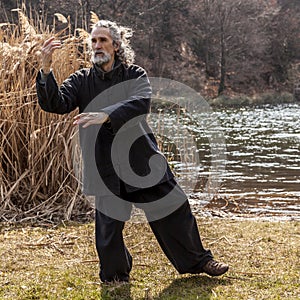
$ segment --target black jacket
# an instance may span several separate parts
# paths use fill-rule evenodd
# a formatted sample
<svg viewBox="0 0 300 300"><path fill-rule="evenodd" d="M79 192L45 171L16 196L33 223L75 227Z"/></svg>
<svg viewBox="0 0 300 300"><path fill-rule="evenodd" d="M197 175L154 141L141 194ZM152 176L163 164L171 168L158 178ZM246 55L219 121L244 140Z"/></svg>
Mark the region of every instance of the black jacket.
<svg viewBox="0 0 300 300"><path fill-rule="evenodd" d="M79 107L79 112L103 111L109 115L110 122L100 126L90 126L86 129L80 128L80 142L82 150L84 165L83 179L84 187L84 193L94 195L107 195L111 193L120 194L120 180L125 181L125 187L128 192L140 189L166 181L174 177L165 159L159 150L154 136L146 121L146 117L150 109L151 88L145 70L136 65L129 66L117 61L116 67L112 71L105 73L95 67L82 69L72 74L59 88L52 72L48 75L45 84L41 79L40 71L37 76L36 85L39 104L44 111L60 114L68 113ZM149 166L150 157L152 161ZM114 142L113 155L112 148Z"/></svg>

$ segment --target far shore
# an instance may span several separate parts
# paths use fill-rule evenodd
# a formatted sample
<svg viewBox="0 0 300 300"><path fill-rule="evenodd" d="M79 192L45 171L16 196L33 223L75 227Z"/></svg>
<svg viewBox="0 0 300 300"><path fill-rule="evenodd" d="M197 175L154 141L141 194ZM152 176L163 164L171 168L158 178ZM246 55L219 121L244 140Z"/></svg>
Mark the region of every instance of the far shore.
<svg viewBox="0 0 300 300"><path fill-rule="evenodd" d="M267 104L273 105L291 103L300 103L300 102L295 100L294 94L287 92L266 92L264 93L258 94L250 96L244 94L234 95L221 95L215 98L209 99L208 102L211 106L216 107L231 107L252 106L268 105Z"/></svg>

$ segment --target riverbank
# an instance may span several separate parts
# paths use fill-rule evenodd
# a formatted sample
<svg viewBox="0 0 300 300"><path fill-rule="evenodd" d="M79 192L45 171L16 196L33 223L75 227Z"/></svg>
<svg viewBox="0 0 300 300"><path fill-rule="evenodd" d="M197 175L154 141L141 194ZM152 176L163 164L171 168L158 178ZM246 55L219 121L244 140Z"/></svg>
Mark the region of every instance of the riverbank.
<svg viewBox="0 0 300 300"><path fill-rule="evenodd" d="M255 94L257 95L249 96L244 94L228 95L225 94L208 100L208 103L213 107L236 107L251 106L272 105L291 103L298 103L295 99L293 94L288 92L264 92L266 93Z"/></svg>
<svg viewBox="0 0 300 300"><path fill-rule="evenodd" d="M300 221L273 222L246 220L239 221L226 218L203 218L197 218L204 245L212 250L216 258L230 264L230 272L219 278L212 278L203 274L197 275L179 275L170 264L161 251L147 224L127 223L124 231L125 241L134 258L134 262L130 284L122 286L100 286L98 278L98 261L94 245L94 223L83 224L71 223L57 226L51 225L38 226L10 225L0 224L0 299L110 299L126 300L133 299L300 299L299 271Z"/></svg>

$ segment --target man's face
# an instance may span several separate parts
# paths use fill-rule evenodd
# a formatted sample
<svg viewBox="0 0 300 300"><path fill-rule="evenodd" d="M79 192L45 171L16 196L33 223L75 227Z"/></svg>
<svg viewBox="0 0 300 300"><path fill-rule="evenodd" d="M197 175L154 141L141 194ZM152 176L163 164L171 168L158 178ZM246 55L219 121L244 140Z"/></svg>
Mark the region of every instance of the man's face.
<svg viewBox="0 0 300 300"><path fill-rule="evenodd" d="M113 40L109 32L109 28L97 27L91 32L91 39L93 55L92 56L92 62L101 66L107 64L111 63L114 61L114 57L115 51L119 50L117 45L113 45Z"/></svg>

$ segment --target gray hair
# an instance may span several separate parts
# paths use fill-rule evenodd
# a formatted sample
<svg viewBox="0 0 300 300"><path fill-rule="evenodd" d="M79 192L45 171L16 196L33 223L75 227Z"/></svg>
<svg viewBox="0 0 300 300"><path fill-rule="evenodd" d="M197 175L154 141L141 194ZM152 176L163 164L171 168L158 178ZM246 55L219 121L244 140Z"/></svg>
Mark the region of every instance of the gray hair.
<svg viewBox="0 0 300 300"><path fill-rule="evenodd" d="M114 22L107 20L100 20L92 26L92 32L96 27L101 27L108 28L114 43L118 43L119 47L118 51L116 51L116 56L123 62L127 64L131 64L134 62L135 54L130 44L130 38L132 37L133 33L132 29L128 27L119 26Z"/></svg>

